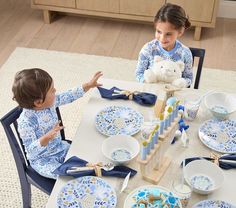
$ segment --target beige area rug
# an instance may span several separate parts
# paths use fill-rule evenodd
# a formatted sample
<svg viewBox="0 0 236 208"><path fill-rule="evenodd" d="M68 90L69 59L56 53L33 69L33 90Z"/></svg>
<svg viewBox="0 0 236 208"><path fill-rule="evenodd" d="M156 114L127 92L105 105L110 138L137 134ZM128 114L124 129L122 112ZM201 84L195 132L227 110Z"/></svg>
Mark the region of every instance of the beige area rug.
<svg viewBox="0 0 236 208"><path fill-rule="evenodd" d="M136 64L136 60L128 60L124 59L98 56L44 50L23 48L17 48L12 54L0 70L0 76L1 80L0 85L0 93L1 97L0 108L0 118L16 105L16 103L12 101L11 87L15 73L20 70L26 68L38 67L47 70L54 79L55 85L58 91L64 90L75 86L81 83L88 81L95 71L102 70L104 74L104 78L123 79L121 80L135 81L134 76L134 72ZM0 175L0 207L22 207L21 195L21 191L15 164L7 139L0 124L0 160L1 164ZM229 92L235 92L236 84L236 72L230 71L223 71L215 69L205 69L204 67L200 85L200 89L218 89ZM76 102L61 108L63 120L67 137L72 138L79 124L80 119L87 100L89 96L85 96L85 97ZM39 191L35 188L33 188L32 203L32 207L44 207L49 197Z"/></svg>

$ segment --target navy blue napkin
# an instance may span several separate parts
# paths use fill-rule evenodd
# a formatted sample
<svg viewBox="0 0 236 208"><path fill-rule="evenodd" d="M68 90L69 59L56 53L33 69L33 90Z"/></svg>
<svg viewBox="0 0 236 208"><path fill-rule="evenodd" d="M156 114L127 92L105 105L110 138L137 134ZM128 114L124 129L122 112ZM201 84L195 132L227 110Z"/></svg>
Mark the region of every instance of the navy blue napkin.
<svg viewBox="0 0 236 208"><path fill-rule="evenodd" d="M96 176L95 171L96 170L90 170L82 171L74 173L66 173L68 172L66 171L72 167L85 167L88 162L79 158L75 156L73 156L66 161L53 172L55 174L62 176L72 176L76 178L78 177L87 176ZM129 172L131 172L130 176L132 177L133 176L137 173L137 171L125 166L115 166L112 170L108 171L106 171L102 169L102 176L110 176L122 178L125 178Z"/></svg>
<svg viewBox="0 0 236 208"><path fill-rule="evenodd" d="M236 168L236 164L230 163L232 161L236 162L236 154L226 154L228 155L223 155L218 159L219 167L221 167L223 169L227 170ZM186 158L185 161L185 165L186 165L191 162L195 160L199 160L203 158L210 161L214 162L214 159L209 157L193 157L191 158ZM183 166L183 162L182 161L181 166ZM221 160L225 160L226 161L221 161Z"/></svg>
<svg viewBox="0 0 236 208"><path fill-rule="evenodd" d="M132 97L132 100L141 105L147 106L151 106L155 104L157 97L156 95L150 93L142 92L135 92L129 95L123 94L119 94L121 93L125 91L125 90L120 89L116 87L112 87L111 89L107 89L100 87L98 87L98 89L103 99L104 98L112 100L115 99L120 99L129 100L129 97Z"/></svg>

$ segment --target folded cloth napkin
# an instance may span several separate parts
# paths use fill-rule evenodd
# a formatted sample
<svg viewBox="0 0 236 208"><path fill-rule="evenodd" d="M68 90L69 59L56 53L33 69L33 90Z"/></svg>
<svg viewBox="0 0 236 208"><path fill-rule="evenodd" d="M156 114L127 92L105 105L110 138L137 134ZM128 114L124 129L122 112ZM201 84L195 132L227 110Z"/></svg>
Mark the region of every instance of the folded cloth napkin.
<svg viewBox="0 0 236 208"><path fill-rule="evenodd" d="M117 99L132 100L141 105L148 106L154 105L156 101L157 97L156 95L150 93L134 91L134 92L123 90L116 87L112 87L111 89L107 89L100 87L98 87L98 89L102 97L103 98L112 99L110 100Z"/></svg>
<svg viewBox="0 0 236 208"><path fill-rule="evenodd" d="M216 163L217 164L223 169L227 170L236 168L236 154L227 154L220 156L215 155L217 154L212 154L211 157L198 157L186 158L185 161L185 165L195 160L199 160L204 158L205 159ZM183 162L182 161L181 166L183 166Z"/></svg>
<svg viewBox="0 0 236 208"><path fill-rule="evenodd" d="M62 176L72 176L76 178L79 177L91 175L89 176L96 176L95 170L87 170L71 173L67 173L67 170L71 169L73 167L85 167L88 162L79 158L75 156L73 156L67 160L52 173ZM108 171L106 171L102 169L102 176L112 176L116 177L125 178L129 172L131 172L130 176L132 177L133 176L137 173L137 171L125 166L115 166L112 170Z"/></svg>

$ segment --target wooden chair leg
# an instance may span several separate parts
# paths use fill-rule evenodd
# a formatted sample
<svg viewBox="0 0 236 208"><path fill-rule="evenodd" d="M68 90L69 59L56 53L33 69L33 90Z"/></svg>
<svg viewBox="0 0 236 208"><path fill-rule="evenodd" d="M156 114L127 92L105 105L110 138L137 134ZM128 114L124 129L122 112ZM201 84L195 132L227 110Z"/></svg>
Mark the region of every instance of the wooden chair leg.
<svg viewBox="0 0 236 208"><path fill-rule="evenodd" d="M51 11L47 10L43 10L43 15L44 21L46 24L50 24L52 20L52 16Z"/></svg>

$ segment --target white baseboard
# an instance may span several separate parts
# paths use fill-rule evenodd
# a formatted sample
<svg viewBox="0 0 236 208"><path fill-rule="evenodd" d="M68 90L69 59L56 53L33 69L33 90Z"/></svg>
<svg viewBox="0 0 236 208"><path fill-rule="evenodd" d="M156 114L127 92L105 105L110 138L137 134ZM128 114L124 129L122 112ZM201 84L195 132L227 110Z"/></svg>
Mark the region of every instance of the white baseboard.
<svg viewBox="0 0 236 208"><path fill-rule="evenodd" d="M217 16L217 17L232 18L236 19L236 1L220 0L218 13Z"/></svg>

